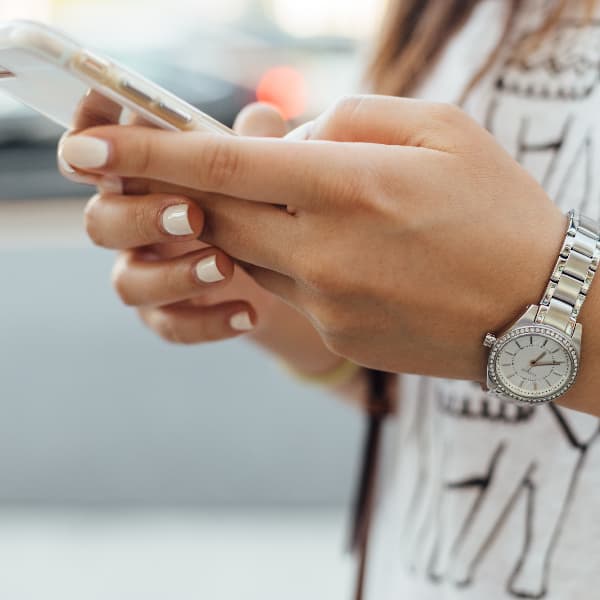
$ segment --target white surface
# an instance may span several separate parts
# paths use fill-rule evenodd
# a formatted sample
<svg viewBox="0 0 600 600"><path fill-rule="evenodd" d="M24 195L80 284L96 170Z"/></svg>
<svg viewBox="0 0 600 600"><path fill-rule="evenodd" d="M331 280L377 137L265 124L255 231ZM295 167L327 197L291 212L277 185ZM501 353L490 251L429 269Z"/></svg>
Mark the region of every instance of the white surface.
<svg viewBox="0 0 600 600"><path fill-rule="evenodd" d="M232 513L154 512L40 512L3 510L0 514L0 598L14 600L272 600L334 600L351 598L352 560L344 553L345 517L340 512Z"/></svg>
<svg viewBox="0 0 600 600"><path fill-rule="evenodd" d="M87 247L91 245L85 234L83 213L85 204L85 200L67 199L50 200L15 201L5 200L0 203L0 249L22 249L56 247L61 248L76 248Z"/></svg>

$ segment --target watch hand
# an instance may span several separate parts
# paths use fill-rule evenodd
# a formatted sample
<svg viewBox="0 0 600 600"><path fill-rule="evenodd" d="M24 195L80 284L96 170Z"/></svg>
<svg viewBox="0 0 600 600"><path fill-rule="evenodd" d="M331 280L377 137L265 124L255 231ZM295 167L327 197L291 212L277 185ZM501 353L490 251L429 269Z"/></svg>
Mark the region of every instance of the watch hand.
<svg viewBox="0 0 600 600"><path fill-rule="evenodd" d="M548 362L546 363L538 363L531 366L531 367L548 366L556 366L561 365L564 363L562 362Z"/></svg>
<svg viewBox="0 0 600 600"><path fill-rule="evenodd" d="M530 360L530 365L533 366L541 359L547 354L547 351L542 352L537 358L531 361Z"/></svg>

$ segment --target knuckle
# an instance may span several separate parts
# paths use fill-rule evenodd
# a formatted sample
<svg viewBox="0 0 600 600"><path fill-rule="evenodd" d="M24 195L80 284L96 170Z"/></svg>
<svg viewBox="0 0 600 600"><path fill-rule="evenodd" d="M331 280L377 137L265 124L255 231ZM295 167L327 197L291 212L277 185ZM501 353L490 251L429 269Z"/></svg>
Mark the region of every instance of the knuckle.
<svg viewBox="0 0 600 600"><path fill-rule="evenodd" d="M184 267L187 274L190 270L185 262L182 266L182 264L177 262L166 265L162 273L161 282L161 287L167 294L175 296L180 294L178 293L182 291L182 272ZM190 281L186 289L195 287L189 276Z"/></svg>
<svg viewBox="0 0 600 600"><path fill-rule="evenodd" d="M89 200L84 211L84 226L88 236L95 245L102 247L107 247L107 241L105 235L105 230L101 216L100 203L100 198L97 194Z"/></svg>
<svg viewBox="0 0 600 600"><path fill-rule="evenodd" d="M268 136L274 136L278 137L284 135L286 129L285 122L279 110L272 105L261 102L255 102L244 107L237 116L234 126L234 130L243 135Z"/></svg>
<svg viewBox="0 0 600 600"><path fill-rule="evenodd" d="M338 173L331 171L328 175L310 178L306 184L308 193L314 200L316 204L326 203L334 206L359 208L364 204L369 202L376 185L380 185L381 176L375 166L366 164L359 152L353 152L351 148L347 156L348 168ZM332 134L333 138L338 134Z"/></svg>
<svg viewBox="0 0 600 600"><path fill-rule="evenodd" d="M376 212L377 205L375 192L381 188L382 184L382 178L378 169L364 165L362 169L354 169L344 178L338 182L338 188L339 198L343 198L345 204L359 211L369 214Z"/></svg>
<svg viewBox="0 0 600 600"><path fill-rule="evenodd" d="M365 97L360 95L344 95L335 102L327 119L327 128L332 136L336 131L341 132L346 131L362 108Z"/></svg>
<svg viewBox="0 0 600 600"><path fill-rule="evenodd" d="M206 319L199 315L194 319L193 326L190 326L189 318L185 318L169 312L165 310L159 310L154 320L153 324L153 328L162 339L172 344L183 345L190 345L218 341L226 337L219 331L213 330L209 327Z"/></svg>
<svg viewBox="0 0 600 600"><path fill-rule="evenodd" d="M328 176L322 176L316 177L306 183L308 195L313 198L316 205L326 202L330 204L335 205L342 203L346 206L355 202L358 198L362 196L363 185L355 174L349 172L347 173L333 173Z"/></svg>
<svg viewBox="0 0 600 600"><path fill-rule="evenodd" d="M135 230L136 238L139 242L139 245L144 245L153 240L155 236L153 234L154 227L148 214L147 204L141 201L136 201L132 207L132 219Z"/></svg>
<svg viewBox="0 0 600 600"><path fill-rule="evenodd" d="M430 114L432 121L445 128L453 128L463 124L465 121L465 113L460 108L455 105L447 103L437 103L431 105Z"/></svg>
<svg viewBox="0 0 600 600"><path fill-rule="evenodd" d="M222 141L215 138L214 143L208 146L207 150L200 159L205 167L207 180L210 186L218 190L230 179L238 173L240 164L237 153L227 144Z"/></svg>
<svg viewBox="0 0 600 600"><path fill-rule="evenodd" d="M225 339L230 336L224 329L223 327L214 325L214 328L205 327L202 333L202 342L211 343L220 341Z"/></svg>
<svg viewBox="0 0 600 600"><path fill-rule="evenodd" d="M152 327L161 338L165 341L172 344L185 344L181 335L182 328L179 326L177 318L163 311L158 311L153 321Z"/></svg>
<svg viewBox="0 0 600 600"><path fill-rule="evenodd" d="M364 96L352 94L350 95L345 95L341 97L334 103L333 107L332 116L345 121L351 120L354 116L361 108L364 100Z"/></svg>
<svg viewBox="0 0 600 600"><path fill-rule="evenodd" d="M152 172L153 152L153 145L150 139L139 139L135 145L135 149L132 153L134 160L134 169L135 173L141 176L147 175Z"/></svg>
<svg viewBox="0 0 600 600"><path fill-rule="evenodd" d="M134 306L136 303L134 295L129 285L128 270L128 261L122 256L120 256L115 263L111 276L112 285L123 304L130 306Z"/></svg>

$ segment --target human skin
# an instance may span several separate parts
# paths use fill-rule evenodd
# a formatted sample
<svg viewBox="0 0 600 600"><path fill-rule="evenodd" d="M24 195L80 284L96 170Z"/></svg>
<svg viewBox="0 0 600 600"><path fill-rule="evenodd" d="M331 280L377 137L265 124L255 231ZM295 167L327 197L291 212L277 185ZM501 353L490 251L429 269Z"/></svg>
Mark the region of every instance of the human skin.
<svg viewBox="0 0 600 600"><path fill-rule="evenodd" d="M342 359L330 351L305 316L257 284L239 265L235 265L221 252L196 239L203 228L204 218L202 210L195 200L199 192L165 183L140 179L130 179L123 182L111 176L107 177L72 169L61 157L62 142L74 132L68 132L59 143L59 168L64 176L74 181L97 185L102 193L93 197L88 203L85 213L86 229L96 244L121 251L116 261L112 277L125 303L135 307L147 326L168 342L187 345L214 342L240 336L258 345L304 375L320 375L336 367ZM127 281L132 265L143 266L144 261L154 262L159 255L164 258L186 255L192 265L203 257L216 255L225 277L222 281L206 285L191 276L192 285L179 296L176 303L169 302L169 282L159 276L141 286L136 286L135 298L120 286L122 278ZM234 128L237 133L245 136L283 137L289 128L278 110L267 104L254 103L244 108L237 117ZM121 107L94 95L81 112L86 116L77 119L80 127L119 121ZM164 208L187 203L189 220L193 234L171 236L161 224L160 214ZM246 310L251 316L254 327L248 331L239 331L232 328L229 322L230 315ZM345 395L359 402L362 391L360 381L357 385L344 386ZM150 200L147 195L151 186L155 194ZM123 183L128 197L121 198Z"/></svg>
<svg viewBox="0 0 600 600"><path fill-rule="evenodd" d="M201 133L171 133L140 127L100 127L87 130L65 141L62 155L71 165L95 174L156 180L196 191L193 200L205 211L201 238L241 263L256 282L307 317L330 351L370 368L479 381L484 381L486 352L481 343L486 331L501 331L529 305L539 303L566 232L566 219L535 180L499 146L492 136L455 106L396 98L364 96L343 99L309 126L288 139L231 138ZM598 294L595 284L580 317L585 329L581 375L562 403L579 410L600 414L594 391L599 382ZM160 260L144 265L146 280L167 281L186 289L174 269L187 273L181 257L165 265ZM132 262L121 269L117 282L122 296L131 298L142 288L139 266ZM94 239L106 239L114 222L97 207ZM147 200L148 220L157 220L152 195ZM95 201L106 207L106 197Z"/></svg>

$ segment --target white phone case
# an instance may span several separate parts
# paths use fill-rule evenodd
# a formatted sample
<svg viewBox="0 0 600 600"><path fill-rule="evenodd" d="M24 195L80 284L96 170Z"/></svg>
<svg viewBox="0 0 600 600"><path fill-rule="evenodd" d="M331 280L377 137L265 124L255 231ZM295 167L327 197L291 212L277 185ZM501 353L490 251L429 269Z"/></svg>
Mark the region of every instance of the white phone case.
<svg viewBox="0 0 600 600"><path fill-rule="evenodd" d="M98 124L126 122L132 112L159 127L172 130L202 130L215 133L233 134L232 130L201 111L150 81L105 57L92 53L62 34L44 25L28 21L11 21L0 24L0 89L69 130Z"/></svg>

